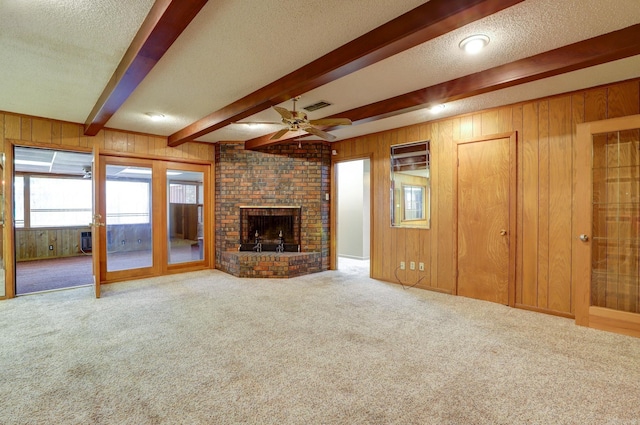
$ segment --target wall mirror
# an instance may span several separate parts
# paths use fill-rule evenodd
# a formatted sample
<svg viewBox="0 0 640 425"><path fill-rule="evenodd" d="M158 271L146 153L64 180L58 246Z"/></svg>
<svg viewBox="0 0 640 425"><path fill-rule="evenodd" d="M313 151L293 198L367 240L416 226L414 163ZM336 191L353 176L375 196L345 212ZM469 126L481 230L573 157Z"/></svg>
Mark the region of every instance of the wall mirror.
<svg viewBox="0 0 640 425"><path fill-rule="evenodd" d="M422 141L391 146L391 227L430 228L430 141Z"/></svg>

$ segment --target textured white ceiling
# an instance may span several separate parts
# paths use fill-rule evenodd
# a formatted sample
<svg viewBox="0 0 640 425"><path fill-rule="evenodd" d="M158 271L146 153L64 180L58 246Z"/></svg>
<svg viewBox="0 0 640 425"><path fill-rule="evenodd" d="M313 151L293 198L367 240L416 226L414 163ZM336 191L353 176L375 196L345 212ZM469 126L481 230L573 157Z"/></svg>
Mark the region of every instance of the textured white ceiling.
<svg viewBox="0 0 640 425"><path fill-rule="evenodd" d="M0 0L0 110L83 123L100 95L153 4L153 0L138 0L134 1L110 0L91 1L83 0Z"/></svg>
<svg viewBox="0 0 640 425"><path fill-rule="evenodd" d="M108 123L108 127L155 134L168 135L304 65L355 38L421 4L422 0L234 0L210 0L147 77ZM0 110L83 123L86 119L152 5L152 0L123 1L116 0L0 0ZM529 0L466 26L304 94L299 107L324 99L334 105L308 115L318 118L419 89L632 25L640 22L640 0ZM440 116L453 115L640 76L640 59L629 59L451 103ZM333 131L341 139L436 118L422 110L396 117ZM231 125L198 139L213 142L220 140L244 140L277 131L278 126ZM491 36L489 47L479 56L465 56L457 46L461 39L476 32ZM271 109L242 121L278 121L278 115ZM158 124L150 121L143 114L152 111L164 113L168 119ZM282 105L291 108L291 101Z"/></svg>

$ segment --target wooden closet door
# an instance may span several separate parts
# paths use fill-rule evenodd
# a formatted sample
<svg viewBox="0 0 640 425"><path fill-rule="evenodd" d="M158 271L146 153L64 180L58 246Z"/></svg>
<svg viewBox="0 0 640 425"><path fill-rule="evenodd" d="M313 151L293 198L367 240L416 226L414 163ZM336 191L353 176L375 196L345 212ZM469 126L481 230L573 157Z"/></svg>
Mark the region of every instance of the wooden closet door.
<svg viewBox="0 0 640 425"><path fill-rule="evenodd" d="M510 221L511 201L511 137L501 137L493 139L458 144L457 149L457 290L458 295L494 302L506 305L510 304L509 292L511 276L510 236L512 219Z"/></svg>

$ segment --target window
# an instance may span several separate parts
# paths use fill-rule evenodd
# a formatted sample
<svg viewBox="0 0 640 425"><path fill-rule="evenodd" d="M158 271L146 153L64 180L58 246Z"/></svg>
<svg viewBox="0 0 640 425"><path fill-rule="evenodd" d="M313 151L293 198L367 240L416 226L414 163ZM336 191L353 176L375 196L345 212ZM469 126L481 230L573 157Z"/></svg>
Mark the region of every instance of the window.
<svg viewBox="0 0 640 425"><path fill-rule="evenodd" d="M403 186L404 198L404 220L423 220L424 218L423 210L424 198L424 187L416 186L410 186L407 185Z"/></svg>
<svg viewBox="0 0 640 425"><path fill-rule="evenodd" d="M106 216L106 221L108 225L124 224L143 224L150 223L150 216L149 205L151 205L150 198L150 183L146 181L114 180L107 180L106 185L106 203L107 207Z"/></svg>
<svg viewBox="0 0 640 425"><path fill-rule="evenodd" d="M24 184L25 178L22 176L16 176L14 180L14 190L15 204L14 219L16 228L23 228L25 224L25 220L24 189Z"/></svg>
<svg viewBox="0 0 640 425"><path fill-rule="evenodd" d="M198 186L193 184L176 183L172 183L169 185L170 191L170 203L181 204L198 204Z"/></svg>
<svg viewBox="0 0 640 425"><path fill-rule="evenodd" d="M87 226L91 221L92 203L92 189L90 180L81 179L41 177L29 176L29 219L30 227L52 227L75 226ZM18 210L18 199L24 196L24 182L22 182L23 187L20 195L16 189L16 210ZM22 226L24 226L24 201L22 201L23 209L20 213ZM19 219L18 211L16 211L16 223Z"/></svg>

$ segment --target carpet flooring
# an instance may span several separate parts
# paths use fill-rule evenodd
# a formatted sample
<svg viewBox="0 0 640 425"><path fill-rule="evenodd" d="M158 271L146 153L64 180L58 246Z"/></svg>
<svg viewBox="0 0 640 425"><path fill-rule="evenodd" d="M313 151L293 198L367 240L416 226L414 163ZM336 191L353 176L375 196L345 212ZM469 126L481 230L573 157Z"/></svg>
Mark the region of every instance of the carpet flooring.
<svg viewBox="0 0 640 425"><path fill-rule="evenodd" d="M16 294L21 295L44 291L54 290L92 284L93 280L92 263L91 255L57 258L16 262ZM107 261L110 271L122 270L152 266L152 256L151 251L133 251L131 252L122 252L110 253ZM172 241L171 249L169 255L171 264L201 260L197 246L192 246L194 241L182 240L178 242Z"/></svg>
<svg viewBox="0 0 640 425"><path fill-rule="evenodd" d="M92 299L90 287L43 293L0 302L0 424L537 424L640 424L640 339L575 326L572 320L376 281L348 268L290 279L240 279L215 270L210 270L104 285L102 299Z"/></svg>

